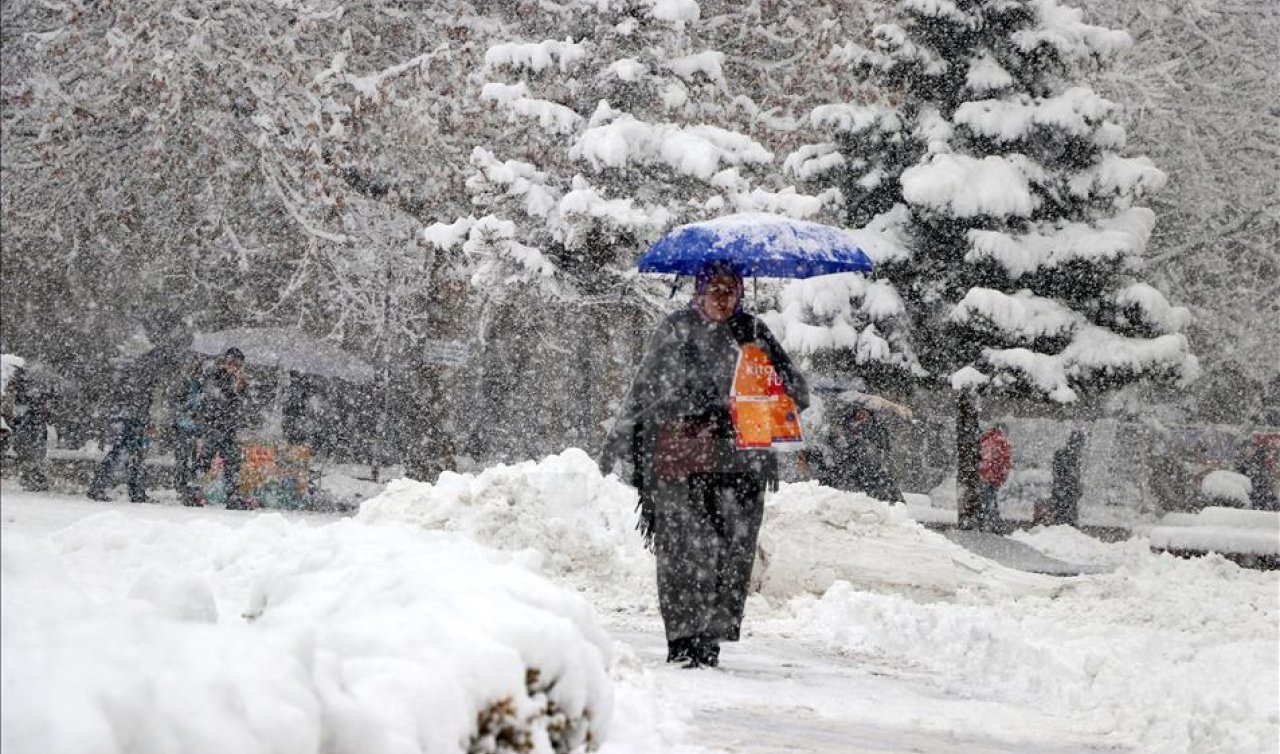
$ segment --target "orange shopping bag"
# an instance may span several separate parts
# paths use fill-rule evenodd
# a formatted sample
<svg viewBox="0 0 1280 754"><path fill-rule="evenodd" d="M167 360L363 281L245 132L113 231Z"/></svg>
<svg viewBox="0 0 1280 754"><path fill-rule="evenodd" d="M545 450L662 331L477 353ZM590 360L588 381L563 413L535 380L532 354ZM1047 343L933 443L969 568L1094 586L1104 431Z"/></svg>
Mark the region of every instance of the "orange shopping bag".
<svg viewBox="0 0 1280 754"><path fill-rule="evenodd" d="M797 448L804 443L797 408L792 399L786 393L781 379L764 349L756 345L750 344L741 347L731 395L731 413L736 432L736 446L740 449L776 447L780 449Z"/></svg>

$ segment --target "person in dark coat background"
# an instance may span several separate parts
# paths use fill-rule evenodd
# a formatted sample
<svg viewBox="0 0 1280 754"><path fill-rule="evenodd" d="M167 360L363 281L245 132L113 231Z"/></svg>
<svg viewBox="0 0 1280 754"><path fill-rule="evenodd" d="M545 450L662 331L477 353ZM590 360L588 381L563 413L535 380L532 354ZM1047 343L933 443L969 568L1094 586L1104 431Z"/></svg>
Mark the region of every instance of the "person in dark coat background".
<svg viewBox="0 0 1280 754"><path fill-rule="evenodd" d="M741 347L750 344L764 349L783 388L800 410L808 405L808 387L766 325L741 309L743 280L730 264L718 263L703 269L696 278L696 294L689 308L668 316L653 336L618 417L606 439L599 463L607 474L621 461L625 478L640 492L640 531L656 555L659 599L669 649L667 660L691 667L718 665L721 642L738 640L763 511L764 492L777 487L778 465L772 449L738 449L730 399Z"/></svg>
<svg viewBox="0 0 1280 754"><path fill-rule="evenodd" d="M309 445L315 433L313 410L313 404L317 402L314 387L310 378L296 371L289 371L289 381L282 409L282 432L286 442L296 445Z"/></svg>
<svg viewBox="0 0 1280 754"><path fill-rule="evenodd" d="M174 487L184 505L195 506L201 503L193 482L197 463L199 442L202 431L204 388L201 380L202 368L199 358L191 360L189 368L173 385L170 397L170 412L173 434L173 450L175 461Z"/></svg>
<svg viewBox="0 0 1280 754"><path fill-rule="evenodd" d="M906 407L875 395L847 389L827 401L827 414L822 440L802 455L815 477L822 485L853 492L863 492L879 500L899 503L904 500L899 484L888 469L891 439L888 423L894 417L909 421L913 413Z"/></svg>
<svg viewBox="0 0 1280 754"><path fill-rule="evenodd" d="M1007 481L1012 465L1012 448L1004 425L997 424L984 432L979 439L979 476L980 480L979 495L978 530L989 532L999 532L1004 527L999 508L998 489Z"/></svg>
<svg viewBox="0 0 1280 754"><path fill-rule="evenodd" d="M1253 436L1250 444L1237 468L1238 472L1244 474L1250 481L1250 505L1252 509L1273 511L1280 510L1280 502L1277 497L1275 483L1277 469L1273 452L1269 447L1269 442L1275 442L1275 435L1265 435L1260 433Z"/></svg>
<svg viewBox="0 0 1280 754"><path fill-rule="evenodd" d="M223 479L227 495L226 508L244 510L253 506L239 493L239 476L241 464L241 453L237 441L237 434L243 418L243 402L248 383L243 371L245 360L243 352L233 347L228 349L217 360L203 382L203 446L197 466L199 472L206 472L211 468L215 457L222 457Z"/></svg>
<svg viewBox="0 0 1280 754"><path fill-rule="evenodd" d="M171 381L189 341L184 342L178 331L124 368L111 405L107 413L108 425L107 442L110 448L98 467L87 493L92 500L106 501L110 499L107 491L114 469L123 457L130 501L137 503L148 502L143 475L142 463L148 442L147 435L151 406L157 387Z"/></svg>
<svg viewBox="0 0 1280 754"><path fill-rule="evenodd" d="M11 442L16 458L20 485L28 491L41 491L49 489L49 481L45 472L47 449L47 426L50 420L52 395L47 385L34 377L26 367L16 367L8 388L11 392L12 407L11 424Z"/></svg>
<svg viewBox="0 0 1280 754"><path fill-rule="evenodd" d="M1082 493L1081 468L1086 438L1084 431L1077 429L1071 432L1065 445L1054 453L1052 465L1052 483L1049 525L1065 525L1076 526L1078 519L1078 508Z"/></svg>

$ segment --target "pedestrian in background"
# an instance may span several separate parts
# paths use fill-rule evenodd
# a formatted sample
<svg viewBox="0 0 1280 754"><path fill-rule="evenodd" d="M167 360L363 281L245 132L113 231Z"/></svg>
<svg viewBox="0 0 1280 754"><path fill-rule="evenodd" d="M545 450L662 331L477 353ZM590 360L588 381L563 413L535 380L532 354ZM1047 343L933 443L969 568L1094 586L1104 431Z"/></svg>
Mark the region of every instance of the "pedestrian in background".
<svg viewBox="0 0 1280 754"><path fill-rule="evenodd" d="M244 371L245 356L241 350L232 346L219 357L203 381L203 426L202 447L197 468L201 474L212 469L214 458L221 458L223 481L227 496L226 508L242 510L254 507L252 501L245 499L239 489L241 453L236 437L243 420L243 401L249 386Z"/></svg>
<svg viewBox="0 0 1280 754"><path fill-rule="evenodd" d="M107 442L109 449L98 467L87 493L89 498L100 501L109 501L108 489L116 466L123 462L126 472L126 480L130 501L137 503L148 502L143 474L143 459L149 442L148 431L151 407L158 386L171 382L187 346L176 336L147 351L137 360L123 367L112 402L107 412Z"/></svg>
<svg viewBox="0 0 1280 754"><path fill-rule="evenodd" d="M1250 480L1250 505L1251 509L1273 511L1280 510L1280 502L1277 497L1276 487L1277 465L1274 450L1270 447L1273 443L1280 444L1280 436L1273 434L1256 433L1251 437L1251 441L1236 469Z"/></svg>
<svg viewBox="0 0 1280 754"><path fill-rule="evenodd" d="M46 473L47 457L47 429L50 419L50 404L53 397L46 384L35 378L26 366L15 367L7 388L9 392L7 421L11 429L10 443L14 453L21 486L27 491L43 491L49 489L49 481Z"/></svg>
<svg viewBox="0 0 1280 754"><path fill-rule="evenodd" d="M1012 448L1007 433L1006 427L1002 424L995 424L984 432L979 438L979 505L977 527L980 531L999 533L1003 531L1004 526L999 507L999 489L1006 481L1012 468Z"/></svg>
<svg viewBox="0 0 1280 754"><path fill-rule="evenodd" d="M200 359L194 358L173 385L169 402L172 433L173 452L175 461L174 486L182 503L189 506L196 506L204 504L194 481L202 430L204 391L202 380L202 364Z"/></svg>
<svg viewBox="0 0 1280 754"><path fill-rule="evenodd" d="M1076 429L1071 432L1065 445L1054 453L1052 465L1052 485L1048 525L1061 525L1076 526L1078 522L1078 510L1082 492L1081 469L1087 434L1082 430Z"/></svg>
<svg viewBox="0 0 1280 754"><path fill-rule="evenodd" d="M823 485L842 490L865 493L879 500L891 502L904 501L900 486L888 468L891 446L890 421L910 421L913 415L910 408L875 395L857 390L844 390L827 401L827 415L817 442L803 452L803 459L816 479Z"/></svg>

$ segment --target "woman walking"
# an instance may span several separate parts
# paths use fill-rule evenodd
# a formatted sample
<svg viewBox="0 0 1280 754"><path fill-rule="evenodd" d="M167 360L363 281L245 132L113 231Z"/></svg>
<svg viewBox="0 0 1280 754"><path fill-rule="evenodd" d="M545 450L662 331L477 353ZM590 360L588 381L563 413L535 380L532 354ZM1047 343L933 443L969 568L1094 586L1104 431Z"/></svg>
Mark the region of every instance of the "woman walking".
<svg viewBox="0 0 1280 754"><path fill-rule="evenodd" d="M608 473L616 461L625 465L625 478L640 492L640 531L656 556L659 599L668 645L668 660L689 667L718 666L720 643L738 640L763 510L764 491L777 489L777 461L767 442L759 443L759 426L745 426L754 409L734 394L750 378L764 372L770 386L785 393L791 416L808 405L808 386L763 322L742 310L743 279L728 263L711 263L696 276L696 293L688 309L669 315L652 338L624 405L606 440L600 466Z"/></svg>

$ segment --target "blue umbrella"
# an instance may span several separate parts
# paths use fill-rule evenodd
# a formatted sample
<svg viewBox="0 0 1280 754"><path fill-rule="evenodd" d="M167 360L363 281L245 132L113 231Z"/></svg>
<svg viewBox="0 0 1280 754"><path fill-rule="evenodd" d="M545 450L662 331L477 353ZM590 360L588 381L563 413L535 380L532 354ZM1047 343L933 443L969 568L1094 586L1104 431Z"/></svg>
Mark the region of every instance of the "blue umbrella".
<svg viewBox="0 0 1280 754"><path fill-rule="evenodd" d="M673 273L680 275L695 275L708 263L720 261L731 263L743 277L770 277L803 278L845 272L870 272L873 264L847 231L832 226L797 220L778 215L759 213L743 213L680 226L665 234L638 261L640 272Z"/></svg>

